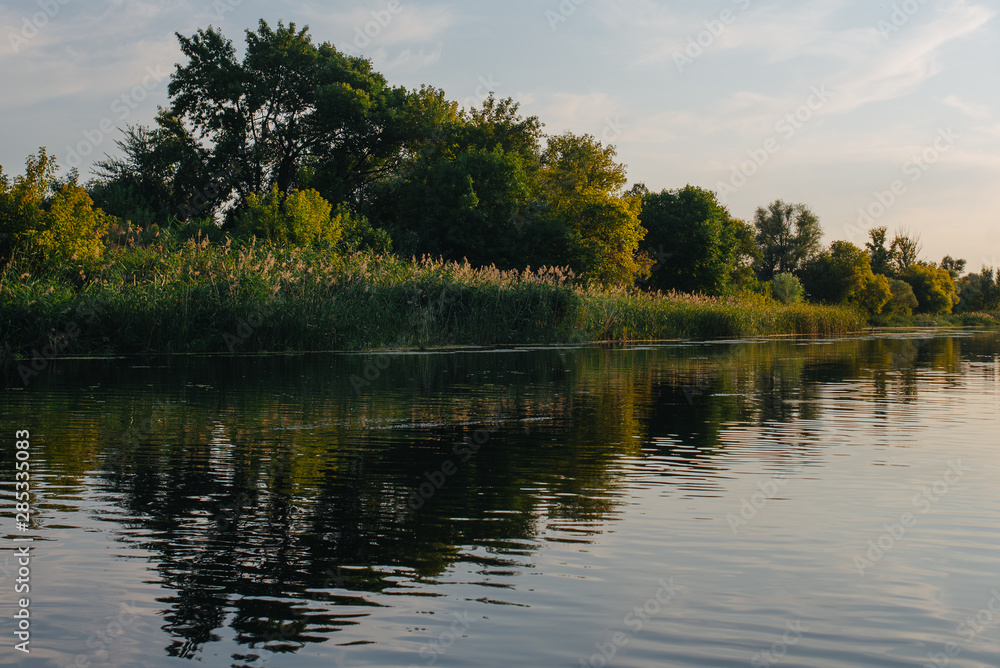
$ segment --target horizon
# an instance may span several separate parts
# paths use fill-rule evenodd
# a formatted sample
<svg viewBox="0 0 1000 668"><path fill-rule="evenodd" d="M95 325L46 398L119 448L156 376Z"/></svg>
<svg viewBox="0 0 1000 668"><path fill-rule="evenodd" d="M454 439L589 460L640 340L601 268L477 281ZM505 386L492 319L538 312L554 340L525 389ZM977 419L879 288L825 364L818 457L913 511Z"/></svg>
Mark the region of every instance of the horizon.
<svg viewBox="0 0 1000 668"><path fill-rule="evenodd" d="M778 199L807 205L820 217L826 244L841 238L863 247L869 227L906 228L923 239L922 259L937 262L945 255L966 259L968 272L1000 264L1000 226L996 225L999 125L996 93L982 85L983 73L996 71L997 10L977 2L908 0L887 7L857 2L757 3L752 0L724 0L690 10L679 3L642 0L555 0L538 5L521 0L498 8L481 3L463 6L408 0L337 4L334 10L316 5L220 0L208 7L181 0L169 3L39 0L16 7L0 5L2 76L7 91L2 109L12 128L0 141L0 161L7 174L21 174L25 158L43 145L58 158L64 174L79 155L81 180L89 180L92 161L116 152L117 127L151 123L158 106L168 106L167 81L182 58L174 32L187 35L213 24L242 52L244 31L255 28L259 19L309 26L314 43L331 42L344 53L369 57L392 86L434 85L463 106L478 104L489 92L521 102L521 114L538 116L547 134L588 133L616 147L632 183L642 182L653 191L695 185L716 191L734 216L750 221L756 208Z"/></svg>

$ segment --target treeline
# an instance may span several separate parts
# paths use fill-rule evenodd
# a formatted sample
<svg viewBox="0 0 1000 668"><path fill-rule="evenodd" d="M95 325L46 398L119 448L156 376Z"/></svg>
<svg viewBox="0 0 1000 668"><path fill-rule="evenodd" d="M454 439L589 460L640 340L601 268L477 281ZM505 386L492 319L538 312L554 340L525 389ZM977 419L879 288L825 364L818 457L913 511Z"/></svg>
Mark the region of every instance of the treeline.
<svg viewBox="0 0 1000 668"><path fill-rule="evenodd" d="M651 193L642 183L627 187L626 166L616 161L616 150L587 134L545 135L539 118L522 116L515 101L488 96L478 108L464 109L431 86L413 90L391 86L367 59L346 55L329 43L315 44L306 29L261 21L256 31L246 31L246 54L239 60L234 44L213 28L178 38L187 63L177 65L169 85L170 106L159 111L153 126L128 126L118 142L119 154L97 162L94 177L81 184L75 170L60 178L55 160L43 149L27 159L25 174L10 179L0 171L0 250L6 262L34 270L61 271L83 284L110 252L141 246L165 249L191 238L221 246L236 243L309 248L344 255L359 251L407 258L427 256L505 270L529 267L566 267L580 279L596 285L729 296L752 293L788 304L804 301L854 305L872 316L1000 309L999 277L991 268L962 278L965 262L948 257L936 265L919 259L919 241L903 232L887 242L885 228L874 229L865 249L840 240L824 250L818 218L805 206L778 201L757 210L752 224L732 217L714 193L694 186Z"/></svg>

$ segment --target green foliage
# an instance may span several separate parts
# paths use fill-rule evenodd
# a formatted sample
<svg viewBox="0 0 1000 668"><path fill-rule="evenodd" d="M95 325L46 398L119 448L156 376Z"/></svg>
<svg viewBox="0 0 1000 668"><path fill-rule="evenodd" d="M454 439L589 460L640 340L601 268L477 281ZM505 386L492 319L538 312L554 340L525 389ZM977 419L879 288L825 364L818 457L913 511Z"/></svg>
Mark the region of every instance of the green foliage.
<svg viewBox="0 0 1000 668"><path fill-rule="evenodd" d="M894 274L902 278L918 260L922 246L919 236L900 229L895 235L890 247L891 258L890 263Z"/></svg>
<svg viewBox="0 0 1000 668"><path fill-rule="evenodd" d="M773 298L780 303L788 305L801 303L803 301L805 292L800 280L794 275L786 272L776 275L770 282L770 291Z"/></svg>
<svg viewBox="0 0 1000 668"><path fill-rule="evenodd" d="M104 245L102 238L108 231L110 220L100 209L94 209L92 200L82 188L66 185L54 197L49 210L44 217L45 223L42 228L32 232L30 236L33 245L47 264L56 264L76 260L84 262L96 260L104 253Z"/></svg>
<svg viewBox="0 0 1000 668"><path fill-rule="evenodd" d="M341 220L349 214L341 210L336 216L331 216L332 206L315 190L300 191L294 190L284 198L275 183L266 195L253 194L248 197L246 209L238 219L237 229L240 234L247 237L253 236L270 243L306 246L320 241L335 245L342 234Z"/></svg>
<svg viewBox="0 0 1000 668"><path fill-rule="evenodd" d="M910 266L903 279L910 284L919 304L919 312L927 314L946 314L951 313L954 306L958 301L955 283L947 270L920 264Z"/></svg>
<svg viewBox="0 0 1000 668"><path fill-rule="evenodd" d="M919 308L919 303L910 284L902 280L896 279L890 279L891 298L883 310L883 313L889 316L911 316L915 309Z"/></svg>
<svg viewBox="0 0 1000 668"><path fill-rule="evenodd" d="M892 274L892 252L886 247L887 229L885 226L871 229L869 233L870 237L870 241L866 244L866 250L870 259L872 271L876 274L880 274L888 276Z"/></svg>
<svg viewBox="0 0 1000 668"><path fill-rule="evenodd" d="M656 194L645 194L640 219L642 226L648 230L640 249L656 261L649 284L656 289L720 295L744 281L741 271L755 259L756 250L752 228L742 221L732 218L725 206L719 203L715 193L690 185L678 190L665 190Z"/></svg>
<svg viewBox="0 0 1000 668"><path fill-rule="evenodd" d="M865 252L846 241L835 241L829 250L814 257L803 270L803 284L813 299L827 303L856 305L871 315L878 315L891 298L891 291L888 279L881 275L875 275L872 271L869 257Z"/></svg>
<svg viewBox="0 0 1000 668"><path fill-rule="evenodd" d="M761 207L756 210L754 221L756 232L756 241L760 249L760 256L755 266L758 276L763 280L770 280L776 273L795 272L807 261L819 252L822 233L818 218L803 204L790 204L777 200L765 208Z"/></svg>
<svg viewBox="0 0 1000 668"><path fill-rule="evenodd" d="M110 220L100 209L94 209L92 200L82 188L72 183L70 178L65 183L56 178L57 166L55 160L42 147L36 156L29 156L26 161L25 174L14 178L11 183L6 177L0 179L0 245L6 258L18 253L28 256L34 264L56 266L75 261L85 264L100 257L104 250L102 238L108 231Z"/></svg>
<svg viewBox="0 0 1000 668"><path fill-rule="evenodd" d="M648 275L652 262L638 254L639 245L646 233L639 220L642 199L620 192L626 181L626 166L615 161L616 151L613 146L604 146L591 135L565 134L550 138L541 157L540 187L543 202L559 221L565 224L570 233L569 265L577 272L604 285L633 285L636 279Z"/></svg>
<svg viewBox="0 0 1000 668"><path fill-rule="evenodd" d="M983 267L979 274L970 274L962 278L958 284L960 299L957 310L963 312L988 311L995 311L1000 310L1000 272L991 268Z"/></svg>

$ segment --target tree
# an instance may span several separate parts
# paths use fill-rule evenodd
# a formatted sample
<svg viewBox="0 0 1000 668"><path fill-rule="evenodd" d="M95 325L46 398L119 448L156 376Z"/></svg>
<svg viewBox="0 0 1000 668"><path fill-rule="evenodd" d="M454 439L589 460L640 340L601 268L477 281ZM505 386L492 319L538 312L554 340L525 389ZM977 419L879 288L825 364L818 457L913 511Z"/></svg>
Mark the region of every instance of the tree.
<svg viewBox="0 0 1000 668"><path fill-rule="evenodd" d="M960 299L957 309L963 312L986 311L994 311L1000 309L1000 272L984 266L978 274L970 274L962 278L959 284Z"/></svg>
<svg viewBox="0 0 1000 668"><path fill-rule="evenodd" d="M5 258L10 257L17 249L26 249L31 235L44 228L46 222L44 207L56 182L57 165L54 156L50 156L44 147L39 149L37 156L31 155L26 159L25 173L10 180L0 171L0 251Z"/></svg>
<svg viewBox="0 0 1000 668"><path fill-rule="evenodd" d="M890 279L891 298L882 311L887 315L894 315L911 316L914 310L919 307L919 303L910 284L902 280L896 279Z"/></svg>
<svg viewBox="0 0 1000 668"><path fill-rule="evenodd" d="M637 278L648 275L651 262L639 253L639 245L646 233L639 220L642 199L621 192L626 182L626 165L616 162L616 148L603 145L591 135L565 134L549 138L541 157L539 181L543 203L568 229L570 247L568 253L570 266L582 274L603 284L633 285Z"/></svg>
<svg viewBox="0 0 1000 668"><path fill-rule="evenodd" d="M892 295L888 279L881 275L875 275L872 271L869 256L863 251L847 241L834 241L829 250L814 257L803 270L803 283L806 289L814 299L830 303L854 304L872 315L879 314Z"/></svg>
<svg viewBox="0 0 1000 668"><path fill-rule="evenodd" d="M818 218L803 204L790 204L777 200L765 208L761 207L755 212L754 225L757 232L756 241L760 249L760 258L756 264L758 276L761 280L768 281L777 273L797 271L810 258L819 252L822 233Z"/></svg>
<svg viewBox="0 0 1000 668"><path fill-rule="evenodd" d="M177 36L188 64L178 66L167 89L172 99L171 113L211 148L207 165L210 172L227 175L218 198L223 202L235 191L238 209L254 193L268 192L274 184L284 194L312 179L330 201L360 200L371 183L387 176L402 159L412 119L407 106L409 95L403 88L390 89L382 76L373 71L371 60L342 54L329 43L314 45L306 27L298 31L294 23L273 29L262 19L256 32L246 31L246 53L240 62L232 42L215 29L201 30L191 37Z"/></svg>
<svg viewBox="0 0 1000 668"><path fill-rule="evenodd" d="M647 233L640 248L656 261L649 283L652 287L663 290L675 289L685 292L696 292L714 295L722 294L740 280L740 270L754 261L756 248L751 227L741 220L732 218L725 206L718 202L716 193L689 185L682 189L668 190L643 196L640 220Z"/></svg>
<svg viewBox="0 0 1000 668"><path fill-rule="evenodd" d="M919 236L902 229L897 231L890 247L891 265L894 273L899 276L903 276L918 260L922 245Z"/></svg>
<svg viewBox="0 0 1000 668"><path fill-rule="evenodd" d="M940 268L946 270L951 276L953 281L958 280L964 271L967 264L966 260L962 259L955 259L948 255L941 260Z"/></svg>
<svg viewBox="0 0 1000 668"><path fill-rule="evenodd" d="M869 231L870 240L866 245L866 250L870 258L872 271L876 274L880 274L888 276L892 273L892 265L891 267L892 253L886 246L887 232L887 228L883 226L874 228Z"/></svg>
<svg viewBox="0 0 1000 668"><path fill-rule="evenodd" d="M93 202L84 189L78 186L66 185L54 197L48 210L44 216L45 223L41 228L32 232L30 236L33 244L40 253L43 260L49 264L70 261L79 261L83 262L100 258L105 248L102 238L108 231L110 220L101 210L93 208Z"/></svg>
<svg viewBox="0 0 1000 668"><path fill-rule="evenodd" d="M919 311L928 314L938 314L951 313L954 306L958 301L955 284L947 270L920 264L912 264L903 278L911 285L919 304Z"/></svg>

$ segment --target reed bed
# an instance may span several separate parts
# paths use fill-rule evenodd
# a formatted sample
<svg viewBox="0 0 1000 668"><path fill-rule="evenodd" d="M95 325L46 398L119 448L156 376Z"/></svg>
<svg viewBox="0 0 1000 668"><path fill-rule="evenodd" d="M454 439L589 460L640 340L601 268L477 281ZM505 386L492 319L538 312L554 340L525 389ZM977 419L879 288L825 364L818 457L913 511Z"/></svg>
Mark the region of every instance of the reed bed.
<svg viewBox="0 0 1000 668"><path fill-rule="evenodd" d="M851 309L810 305L784 306L761 299L711 298L679 294L656 294L586 285L566 269L505 271L431 259L405 260L394 256L338 255L316 250L211 244L193 239L177 248L146 246L111 249L98 266L37 273L13 263L0 272L0 350L7 358L30 358L45 350L82 355L190 353L236 353L414 348L448 346L567 343L755 336L778 334L837 334L864 328L865 318Z"/></svg>

